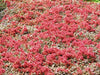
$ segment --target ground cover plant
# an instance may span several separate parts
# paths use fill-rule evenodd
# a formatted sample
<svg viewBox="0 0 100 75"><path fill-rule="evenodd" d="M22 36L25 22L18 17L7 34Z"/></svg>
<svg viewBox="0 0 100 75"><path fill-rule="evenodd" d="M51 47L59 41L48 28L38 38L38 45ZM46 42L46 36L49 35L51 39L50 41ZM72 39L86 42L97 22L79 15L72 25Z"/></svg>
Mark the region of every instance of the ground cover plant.
<svg viewBox="0 0 100 75"><path fill-rule="evenodd" d="M87 1L91 1L96 2L100 2L100 0L84 0Z"/></svg>
<svg viewBox="0 0 100 75"><path fill-rule="evenodd" d="M1 11L6 8L6 3L2 0L0 0L0 11Z"/></svg>
<svg viewBox="0 0 100 75"><path fill-rule="evenodd" d="M0 21L0 75L100 75L100 4L98 3L91 2L87 2L82 0L34 0L5 0L7 7L6 9L2 11L2 14L4 14L4 16Z"/></svg>
<svg viewBox="0 0 100 75"><path fill-rule="evenodd" d="M92 2L90 1L96 2L100 2L100 0L83 0L85 1L89 1Z"/></svg>
<svg viewBox="0 0 100 75"><path fill-rule="evenodd" d="M92 1L99 2L100 2L100 0L94 0Z"/></svg>
<svg viewBox="0 0 100 75"><path fill-rule="evenodd" d="M3 11L6 7L6 3L2 0L0 0L0 21L2 19L3 15L2 13L1 15L1 11Z"/></svg>

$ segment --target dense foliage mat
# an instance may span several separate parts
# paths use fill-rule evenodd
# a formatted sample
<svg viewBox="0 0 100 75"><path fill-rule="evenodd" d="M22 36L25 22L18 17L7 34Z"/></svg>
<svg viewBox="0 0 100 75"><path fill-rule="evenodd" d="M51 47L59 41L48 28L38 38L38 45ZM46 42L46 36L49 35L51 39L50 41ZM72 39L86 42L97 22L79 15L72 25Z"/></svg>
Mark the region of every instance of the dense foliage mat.
<svg viewBox="0 0 100 75"><path fill-rule="evenodd" d="M85 0L83 1L95 2L100 2L100 0Z"/></svg>
<svg viewBox="0 0 100 75"><path fill-rule="evenodd" d="M0 0L0 11L1 11L6 8L6 3L2 0Z"/></svg>
<svg viewBox="0 0 100 75"><path fill-rule="evenodd" d="M100 75L100 4L98 3L82 1L83 0L31 0L5 0L7 7L3 12L4 12L4 16L0 21L0 75Z"/></svg>

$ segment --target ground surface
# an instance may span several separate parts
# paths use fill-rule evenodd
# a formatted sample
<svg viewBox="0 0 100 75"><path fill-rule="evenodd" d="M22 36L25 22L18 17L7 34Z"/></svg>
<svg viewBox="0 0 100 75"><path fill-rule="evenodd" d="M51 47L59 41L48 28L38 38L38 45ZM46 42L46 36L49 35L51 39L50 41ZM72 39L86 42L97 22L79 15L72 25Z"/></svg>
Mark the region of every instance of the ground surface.
<svg viewBox="0 0 100 75"><path fill-rule="evenodd" d="M7 8L0 13L5 16L0 21L0 75L100 75L100 4L98 3L78 1L76 0L43 0L39 1L31 0L8 0L6 1L7 5Z"/></svg>

